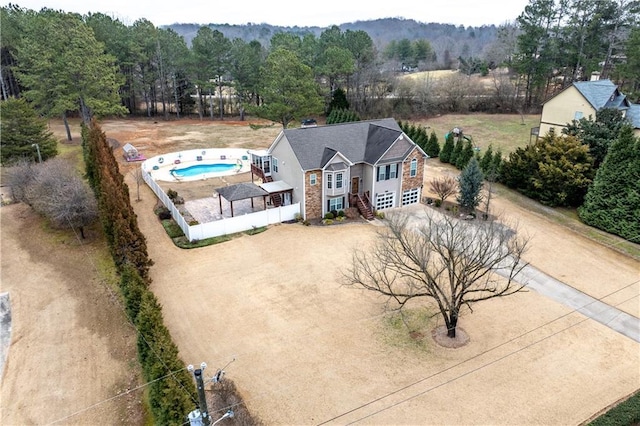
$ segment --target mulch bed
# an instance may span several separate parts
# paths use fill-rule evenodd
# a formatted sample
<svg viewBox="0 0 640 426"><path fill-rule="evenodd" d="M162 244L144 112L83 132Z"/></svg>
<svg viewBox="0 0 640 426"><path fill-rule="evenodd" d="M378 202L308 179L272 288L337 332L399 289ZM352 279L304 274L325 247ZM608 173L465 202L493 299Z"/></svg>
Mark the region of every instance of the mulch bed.
<svg viewBox="0 0 640 426"><path fill-rule="evenodd" d="M439 345L448 348L458 348L463 346L469 343L470 339L468 335L465 330L460 327L456 328L456 338L449 338L447 335L447 328L445 325L441 325L432 330L432 336L435 342Z"/></svg>

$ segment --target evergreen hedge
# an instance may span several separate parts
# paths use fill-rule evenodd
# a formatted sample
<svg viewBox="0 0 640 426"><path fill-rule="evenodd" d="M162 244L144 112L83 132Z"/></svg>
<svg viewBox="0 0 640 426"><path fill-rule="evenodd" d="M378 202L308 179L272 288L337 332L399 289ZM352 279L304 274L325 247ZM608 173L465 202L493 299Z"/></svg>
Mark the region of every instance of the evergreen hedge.
<svg viewBox="0 0 640 426"><path fill-rule="evenodd" d="M104 134L96 122L82 129L83 149L88 179L97 197L104 231L120 278L120 287L127 315L138 330L138 356L145 381L149 382L147 394L155 425L182 425L190 411L194 409L197 401L194 383L178 354L178 349L163 321L161 306L150 289L149 267L153 264L147 253L146 240L137 225L137 217L130 203L129 192Z"/></svg>

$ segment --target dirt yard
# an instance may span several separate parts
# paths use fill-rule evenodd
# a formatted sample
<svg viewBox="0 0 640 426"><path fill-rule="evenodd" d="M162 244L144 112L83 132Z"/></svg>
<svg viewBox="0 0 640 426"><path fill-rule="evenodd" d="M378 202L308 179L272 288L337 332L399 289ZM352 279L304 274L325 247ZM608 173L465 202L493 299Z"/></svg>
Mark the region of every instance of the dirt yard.
<svg viewBox="0 0 640 426"><path fill-rule="evenodd" d="M111 400L115 396L139 385L136 348L136 334L132 327L127 325L123 312L103 281L101 262L108 262L109 254L95 239L95 231L88 230L88 239L81 244L71 233L46 229L37 215L26 205L17 204L1 207L1 292L9 292L12 317L11 341L2 379L0 425L36 425L53 423L71 425L110 424L140 425L143 419L139 391Z"/></svg>
<svg viewBox="0 0 640 426"><path fill-rule="evenodd" d="M187 251L176 248L152 213L156 197L143 185L140 202L132 201L155 264L152 268L153 289L163 306L165 321L181 351L184 362L197 365L205 360L212 371L235 359L226 369L245 399L245 404L267 424L528 424L577 424L640 387L640 344L532 291L480 304L461 318L460 325L470 335L470 343L459 349L445 349L433 343L429 330L442 323L435 318L423 326L424 331L413 339L384 314L383 301L371 294L340 286L340 273L348 264L352 248L370 245L377 228L376 224L347 224L325 227L291 224L274 226L261 234L240 237L219 245ZM571 227L550 219L551 215L497 191L492 210L517 221L532 239L527 259L538 268L560 280L633 315L639 316L640 262L588 239ZM268 146L280 130L277 126L252 130L245 123L107 121L102 125L108 137L133 144L148 157L178 149L226 146L255 148ZM3 401L14 392L29 390L43 368L31 366L29 379L3 381ZM5 243L7 234L17 240L24 219L4 223L3 207L3 253L11 252L22 243ZM456 172L431 159L427 167L427 181L441 174ZM47 292L33 290L28 301L35 306L48 305ZM99 397L87 391L82 397L71 397L74 407L86 406ZM70 363L60 354L48 357L46 351L36 365ZM93 346L96 360L114 350L106 343ZM131 164L121 164L135 200ZM5 286L5 255L2 259L3 291ZM93 368L94 383L104 378ZM16 355L14 338L8 362ZM5 234L7 225L18 229ZM78 339L78 350L87 345ZM107 418L102 423L118 424ZM38 329L33 322L27 329Z"/></svg>

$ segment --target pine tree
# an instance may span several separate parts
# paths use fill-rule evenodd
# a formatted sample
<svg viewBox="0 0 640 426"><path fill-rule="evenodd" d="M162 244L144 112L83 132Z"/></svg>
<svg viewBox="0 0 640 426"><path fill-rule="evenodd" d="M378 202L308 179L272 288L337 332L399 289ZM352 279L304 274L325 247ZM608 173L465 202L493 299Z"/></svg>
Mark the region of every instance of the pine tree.
<svg viewBox="0 0 640 426"><path fill-rule="evenodd" d="M48 131L46 121L40 118L32 106L23 99L8 98L0 103L0 164L5 165L11 162L30 157L34 161L44 161L57 155L57 142L52 133ZM40 158L38 156L38 149L40 153ZM33 145L37 144L37 148Z"/></svg>
<svg viewBox="0 0 640 426"><path fill-rule="evenodd" d="M604 160L597 172L594 181L587 194L584 203L578 210L580 219L586 223L634 242L640 242L640 138L633 137L633 131L630 126L626 126L621 130L619 138L612 143Z"/></svg>
<svg viewBox="0 0 640 426"><path fill-rule="evenodd" d="M483 186L484 177L476 158L473 156L458 178L459 190L457 200L461 207L469 212L473 212L482 200L482 195L481 191Z"/></svg>

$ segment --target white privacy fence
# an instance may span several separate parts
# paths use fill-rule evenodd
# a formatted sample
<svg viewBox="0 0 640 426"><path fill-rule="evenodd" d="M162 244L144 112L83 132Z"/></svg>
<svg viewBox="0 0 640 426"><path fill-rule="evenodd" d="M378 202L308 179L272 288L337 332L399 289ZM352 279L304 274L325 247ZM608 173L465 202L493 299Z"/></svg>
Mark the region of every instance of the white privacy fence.
<svg viewBox="0 0 640 426"><path fill-rule="evenodd" d="M295 219L300 210L300 204L298 203L269 209L257 212L195 225L189 225L173 202L154 180L148 172L142 169L143 179L165 206L170 210L172 217L180 227L189 241L202 240L208 238L249 230L255 228L262 227Z"/></svg>

